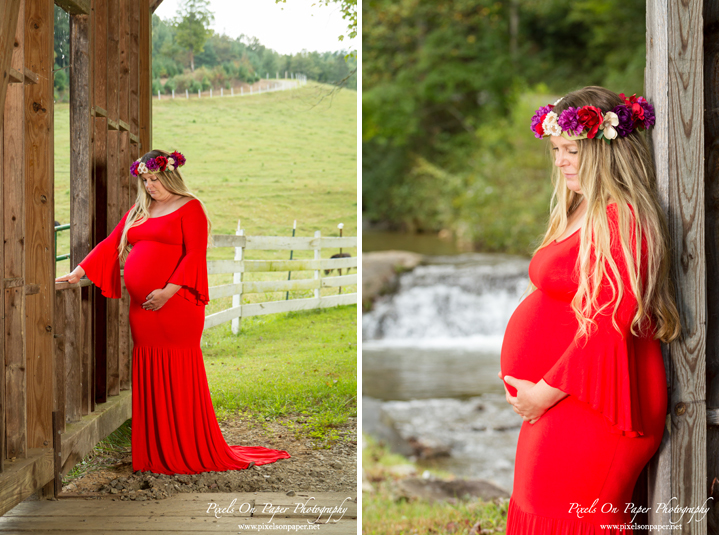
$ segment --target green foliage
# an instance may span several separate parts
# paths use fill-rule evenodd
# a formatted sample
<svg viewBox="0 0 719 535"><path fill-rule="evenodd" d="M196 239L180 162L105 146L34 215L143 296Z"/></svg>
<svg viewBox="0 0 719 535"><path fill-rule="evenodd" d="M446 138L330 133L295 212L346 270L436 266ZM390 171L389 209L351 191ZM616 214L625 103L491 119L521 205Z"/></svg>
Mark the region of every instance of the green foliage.
<svg viewBox="0 0 719 535"><path fill-rule="evenodd" d="M409 231L435 232L448 228L465 248L529 253L546 223L549 194L549 163L542 157L543 145L535 140L527 126L534 110L560 95L586 85L602 85L627 94L642 93L645 50L645 0L535 0L503 2L492 0L460 0L450 3L422 2L418 0L371 0L363 4L363 212L369 220Z"/></svg>
<svg viewBox="0 0 719 535"><path fill-rule="evenodd" d="M202 52L206 42L212 32L209 28L210 23L214 20L214 15L209 8L210 0L184 0L179 9L178 16L175 21L176 30L174 38L178 45L190 53L191 68L194 72L194 54Z"/></svg>
<svg viewBox="0 0 719 535"><path fill-rule="evenodd" d="M56 64L55 67L56 72L54 74L54 87L58 92L62 92L69 87L68 86L69 81L65 70L57 70L61 68Z"/></svg>
<svg viewBox="0 0 719 535"><path fill-rule="evenodd" d="M164 92L168 94L171 94L173 90L176 91L177 89L177 82L174 78L170 78L165 82L164 87Z"/></svg>
<svg viewBox="0 0 719 535"><path fill-rule="evenodd" d="M160 92L162 91L162 84L159 79L153 79L152 82L152 95L155 96Z"/></svg>

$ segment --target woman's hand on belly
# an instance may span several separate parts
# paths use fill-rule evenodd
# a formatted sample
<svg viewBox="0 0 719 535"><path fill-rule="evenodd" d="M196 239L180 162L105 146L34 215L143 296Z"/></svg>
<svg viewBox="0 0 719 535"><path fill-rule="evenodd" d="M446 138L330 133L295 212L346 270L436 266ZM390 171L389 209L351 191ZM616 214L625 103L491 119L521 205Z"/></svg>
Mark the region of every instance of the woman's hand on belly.
<svg viewBox="0 0 719 535"><path fill-rule="evenodd" d="M508 384L517 389L517 395L514 397L510 395L505 385L506 400L513 406L514 411L522 417L524 421L534 424L546 411L563 398L567 396L565 392L550 386L543 379L538 383L534 383L530 381L518 379L507 375L502 378L501 371L498 375Z"/></svg>
<svg viewBox="0 0 719 535"><path fill-rule="evenodd" d="M152 291L146 298L146 300L142 305L143 309L154 311L159 310L182 286L172 283L168 283L164 289L157 289Z"/></svg>

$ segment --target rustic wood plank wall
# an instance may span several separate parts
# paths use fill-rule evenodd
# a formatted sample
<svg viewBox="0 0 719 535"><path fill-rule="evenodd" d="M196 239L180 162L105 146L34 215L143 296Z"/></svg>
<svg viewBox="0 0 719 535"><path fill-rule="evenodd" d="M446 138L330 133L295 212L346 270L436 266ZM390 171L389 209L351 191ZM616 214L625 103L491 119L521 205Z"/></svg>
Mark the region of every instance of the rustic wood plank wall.
<svg viewBox="0 0 719 535"><path fill-rule="evenodd" d="M39 292L26 300L27 395L28 401L27 448L52 446L52 391L48 387L52 382L52 375L55 258L54 253L54 137L53 69L54 63L53 45L54 5L50 2L39 0L25 0L25 65L39 77L38 84L26 86L25 96L26 138L25 143L26 199L26 284L38 285Z"/></svg>
<svg viewBox="0 0 719 535"><path fill-rule="evenodd" d="M3 267L4 305L4 318L0 320L0 332L4 333L4 348L7 437L7 449L1 451L9 457L24 457L26 453L27 401L26 396L27 388L25 338L25 167L25 83L15 83L8 86L5 104L4 130L8 135L2 137L3 141L2 199L0 203L2 218L4 242L0 256ZM14 36L11 65L14 70L24 72L24 32L25 28L24 1L21 1L16 32Z"/></svg>
<svg viewBox="0 0 719 535"><path fill-rule="evenodd" d="M719 281L719 4L712 0L704 0L704 68L705 130L704 135L705 165L704 174L705 196L706 259L707 281ZM709 533L719 533L719 359L719 284L707 284L707 334L706 357L707 413L714 416L708 418L707 439L707 496L714 498L706 504L711 508L707 518L707 525Z"/></svg>
<svg viewBox="0 0 719 535"><path fill-rule="evenodd" d="M651 133L660 199L668 220L672 244L672 268L683 331L681 338L667 348L667 369L671 388L669 402L671 440L663 445L650 467L649 503L666 502L675 497L675 506L700 507L706 501L706 417L705 388L706 288L704 243L703 49L702 0L690 0L683 2L660 0L647 2L647 48L646 97L655 105L657 122ZM680 521L680 513L660 514L654 506L649 516L649 524L666 524ZM688 524L684 518L682 534L705 534L707 529L706 516Z"/></svg>

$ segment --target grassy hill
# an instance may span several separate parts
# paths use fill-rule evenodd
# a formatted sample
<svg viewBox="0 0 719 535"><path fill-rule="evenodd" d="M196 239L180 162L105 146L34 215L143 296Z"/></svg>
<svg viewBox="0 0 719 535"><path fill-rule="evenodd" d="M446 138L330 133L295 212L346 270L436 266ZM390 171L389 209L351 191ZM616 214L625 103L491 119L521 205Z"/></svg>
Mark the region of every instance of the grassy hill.
<svg viewBox="0 0 719 535"><path fill-rule="evenodd" d="M246 235L291 236L293 220L297 220L297 236L313 236L317 229L325 236L338 236L338 223L344 223L344 236L357 236L357 93L346 89L328 97L331 87L311 84L295 90L240 97L153 100L153 147L184 153L188 163L181 169L190 189L207 205L213 225L213 234L234 234L240 218ZM241 337L232 336L229 322L204 332L203 347L213 398L218 416L240 409L264 418L303 412L311 415L308 421L324 429L356 412L356 306L347 306L326 310L243 318ZM55 219L67 224L70 213L69 169L69 105L55 105ZM248 251L246 259L289 259L289 251ZM243 303L285 299L284 293L245 295ZM287 273L248 274L244 280L287 280ZM207 314L231 307L231 298L212 300L206 309ZM209 249L208 259L233 258L233 249ZM69 234L63 231L58 238L58 254L69 252ZM210 286L232 282L232 274L210 276ZM57 275L70 271L69 260L58 262ZM293 258L313 258L313 251L295 251ZM312 297L312 291L290 293L290 298ZM291 274L293 279L313 277L312 272ZM338 288L323 289L322 295L337 294ZM343 293L357 292L357 285L342 288ZM337 250L325 250L322 257L330 257ZM356 247L343 250L356 257Z"/></svg>

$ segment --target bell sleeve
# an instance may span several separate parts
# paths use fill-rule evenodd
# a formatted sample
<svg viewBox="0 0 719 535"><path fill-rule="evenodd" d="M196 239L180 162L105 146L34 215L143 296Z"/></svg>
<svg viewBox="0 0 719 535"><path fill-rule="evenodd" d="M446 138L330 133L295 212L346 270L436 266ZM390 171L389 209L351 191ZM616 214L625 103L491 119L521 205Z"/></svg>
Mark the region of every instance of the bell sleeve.
<svg viewBox="0 0 719 535"><path fill-rule="evenodd" d="M100 242L79 264L84 270L87 277L100 289L103 296L110 298L120 299L122 293L121 289L119 255L118 249L127 217L134 206L125 214L108 237Z"/></svg>
<svg viewBox="0 0 719 535"><path fill-rule="evenodd" d="M209 303L209 297L207 267L207 250L208 238L207 219L203 209L199 202L190 201L195 205L187 209L180 219L183 243L183 256L167 282L183 286L177 291L181 296L197 305Z"/></svg>
<svg viewBox="0 0 719 535"><path fill-rule="evenodd" d="M605 276L597 300L597 309L609 305L595 316L597 326L591 329L589 335L573 341L550 370L542 377L546 383L587 403L606 418L612 433L633 437L643 435L643 427L638 398L638 371L634 349L635 337L629 329L638 305L631 288L627 267L619 240L617 205L610 205L607 211L610 232L611 254L621 276L624 291L615 315L619 333L611 320L616 302L608 278L616 280L605 263ZM645 272L640 275L645 279Z"/></svg>

